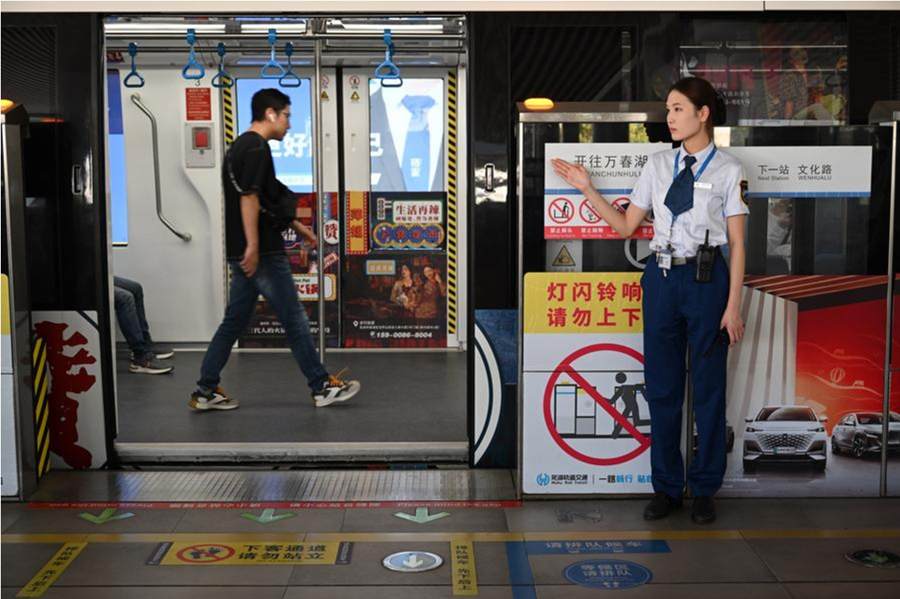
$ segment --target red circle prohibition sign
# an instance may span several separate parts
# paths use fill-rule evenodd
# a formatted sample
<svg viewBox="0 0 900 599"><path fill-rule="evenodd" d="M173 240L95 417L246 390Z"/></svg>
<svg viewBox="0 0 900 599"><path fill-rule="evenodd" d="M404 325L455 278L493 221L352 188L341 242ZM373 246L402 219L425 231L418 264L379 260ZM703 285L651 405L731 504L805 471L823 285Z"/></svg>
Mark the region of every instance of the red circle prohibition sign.
<svg viewBox="0 0 900 599"><path fill-rule="evenodd" d="M581 218L588 224L594 224L602 221L602 219L598 212L594 209L589 200L585 199L580 206L579 210Z"/></svg>
<svg viewBox="0 0 900 599"><path fill-rule="evenodd" d="M613 207L619 212L623 214L627 211L627 208L630 204L630 200L627 196L623 196L615 199L612 203Z"/></svg>
<svg viewBox="0 0 900 599"><path fill-rule="evenodd" d="M568 455L578 460L592 465L605 466L621 464L637 457L650 447L650 440L646 437L602 396L570 365L576 360L590 353L606 351L622 353L636 360L643 366L644 362L643 356L632 348L618 344L601 343L581 348L565 358L549 379L545 390L543 406L545 424L556 443ZM573 448L560 436L553 421L551 405L554 387L561 374L566 374L598 403L600 407L606 411L638 442L639 446L630 452L619 457L607 458L592 457L582 453Z"/></svg>
<svg viewBox="0 0 900 599"><path fill-rule="evenodd" d="M182 561L192 563L213 563L225 560L229 558L235 554L235 550L231 547L226 545L210 544L190 546L176 553L177 558ZM209 551L212 547L223 550L222 552ZM192 557L190 553L196 553L200 555L196 558Z"/></svg>
<svg viewBox="0 0 900 599"><path fill-rule="evenodd" d="M617 198L612 202L613 207L617 209L620 213L624 214L631 202L629 197L625 196ZM647 225L652 225L655 220L651 217L652 213L652 210L650 210L645 217L644 221L646 221Z"/></svg>
<svg viewBox="0 0 900 599"><path fill-rule="evenodd" d="M558 224L565 224L572 220L574 213L574 208L570 200L560 197L562 198L557 198L551 202L548 212L551 220ZM565 215L568 214L568 216L563 216L559 218L554 217L553 212L554 209L558 210L561 214Z"/></svg>

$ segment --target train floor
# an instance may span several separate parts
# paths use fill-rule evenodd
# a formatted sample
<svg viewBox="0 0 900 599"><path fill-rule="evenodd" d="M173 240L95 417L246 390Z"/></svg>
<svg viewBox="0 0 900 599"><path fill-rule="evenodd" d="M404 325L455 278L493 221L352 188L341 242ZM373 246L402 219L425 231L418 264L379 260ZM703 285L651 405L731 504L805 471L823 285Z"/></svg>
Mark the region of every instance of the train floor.
<svg viewBox="0 0 900 599"><path fill-rule="evenodd" d="M462 352L395 353L357 352L326 353L326 366L333 375L348 366L345 378L360 380L362 387L358 395L344 403L316 409L306 382L290 352L281 351L234 351L222 375L221 386L241 403L238 410L195 412L188 407L191 392L195 389L204 352L177 350L172 359L162 361L174 365L173 372L158 375L130 373L127 350L117 352L117 402L119 429L117 443L383 443L467 442L466 423L466 354Z"/></svg>
<svg viewBox="0 0 900 599"><path fill-rule="evenodd" d="M30 503L2 504L2 597L33 596L76 598L244 598L264 599L337 598L395 599L457 597L569 599L600 596L680 598L886 599L900 597L900 570L887 556L900 553L900 498L798 499L719 499L717 522L699 527L690 520L690 503L665 519L648 523L641 516L646 499L589 498L517 501L510 471L415 470L411 471L157 472L50 472ZM241 493L221 493L224 480ZM868 566L847 559L856 551Z"/></svg>

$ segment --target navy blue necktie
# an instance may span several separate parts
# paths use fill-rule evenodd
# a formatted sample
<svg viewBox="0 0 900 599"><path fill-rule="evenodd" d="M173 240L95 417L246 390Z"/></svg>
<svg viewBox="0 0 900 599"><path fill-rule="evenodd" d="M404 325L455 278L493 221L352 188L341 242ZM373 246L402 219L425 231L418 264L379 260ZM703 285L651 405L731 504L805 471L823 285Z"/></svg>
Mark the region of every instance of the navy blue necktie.
<svg viewBox="0 0 900 599"><path fill-rule="evenodd" d="M430 191L430 134L426 112L435 105L435 100L428 96L405 96L401 103L411 114L405 142L402 160L402 172L405 184L405 191Z"/></svg>
<svg viewBox="0 0 900 599"><path fill-rule="evenodd" d="M668 192L664 202L665 206L672 212L673 218L684 212L690 210L693 206L693 199L694 177L691 167L697 161L696 157L688 155L684 159L685 167L678 175L673 182Z"/></svg>

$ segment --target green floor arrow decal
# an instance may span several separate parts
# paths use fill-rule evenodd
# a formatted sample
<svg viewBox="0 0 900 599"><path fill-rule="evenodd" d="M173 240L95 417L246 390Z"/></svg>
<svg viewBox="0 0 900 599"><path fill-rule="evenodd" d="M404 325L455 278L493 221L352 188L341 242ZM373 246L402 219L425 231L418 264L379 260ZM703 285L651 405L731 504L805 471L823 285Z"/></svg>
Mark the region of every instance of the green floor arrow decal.
<svg viewBox="0 0 900 599"><path fill-rule="evenodd" d="M80 518L98 525L113 521L126 519L134 516L134 513L128 513L116 514L117 510L115 509L104 509L99 517L86 512L79 514Z"/></svg>
<svg viewBox="0 0 900 599"><path fill-rule="evenodd" d="M297 516L296 514L291 512L283 513L276 516L274 509L264 509L261 516L249 513L243 513L242 517L261 524L266 524Z"/></svg>
<svg viewBox="0 0 900 599"><path fill-rule="evenodd" d="M414 516L404 513L396 513L395 516L409 521L421 524L433 521L449 516L450 514L446 512L440 512L435 514L429 515L428 508L423 507L416 509L416 515Z"/></svg>

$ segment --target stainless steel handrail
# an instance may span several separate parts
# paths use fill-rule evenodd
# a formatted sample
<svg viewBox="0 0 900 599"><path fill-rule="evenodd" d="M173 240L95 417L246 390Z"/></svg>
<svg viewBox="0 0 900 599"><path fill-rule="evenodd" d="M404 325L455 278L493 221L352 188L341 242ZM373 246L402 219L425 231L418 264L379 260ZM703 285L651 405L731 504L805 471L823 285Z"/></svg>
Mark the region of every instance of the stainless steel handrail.
<svg viewBox="0 0 900 599"><path fill-rule="evenodd" d="M143 112L147 115L151 122L155 188L157 213L159 220L173 233L185 242L191 241L192 237L190 233L182 232L176 229L172 223L168 221L163 212L160 185L159 162L158 141L157 122L153 115L140 100L140 95L134 92L131 96L132 102Z"/></svg>
<svg viewBox="0 0 900 599"><path fill-rule="evenodd" d="M314 186L317 208L316 212L317 230L318 274L318 299L317 303L318 323L318 348L320 359L324 363L326 348L325 273L324 211L326 203L324 177L322 124L324 119L322 113L324 107L322 101L322 39L316 39L314 50L314 63L315 71L313 84L314 92L312 97L314 122L316 123L313 142L314 173Z"/></svg>

